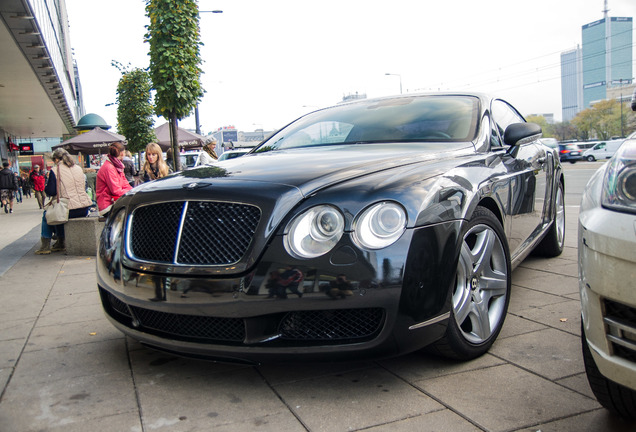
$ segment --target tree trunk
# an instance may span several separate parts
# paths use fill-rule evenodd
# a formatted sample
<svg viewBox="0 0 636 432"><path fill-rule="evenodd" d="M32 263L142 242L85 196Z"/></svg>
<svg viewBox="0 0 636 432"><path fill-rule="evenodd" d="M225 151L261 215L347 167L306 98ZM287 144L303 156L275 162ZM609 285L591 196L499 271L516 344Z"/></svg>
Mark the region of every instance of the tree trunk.
<svg viewBox="0 0 636 432"><path fill-rule="evenodd" d="M173 111L170 115L170 128L169 126L170 134L171 146L173 155L173 159L174 171L176 172L181 170L180 163L180 156L178 140L178 127L176 114Z"/></svg>

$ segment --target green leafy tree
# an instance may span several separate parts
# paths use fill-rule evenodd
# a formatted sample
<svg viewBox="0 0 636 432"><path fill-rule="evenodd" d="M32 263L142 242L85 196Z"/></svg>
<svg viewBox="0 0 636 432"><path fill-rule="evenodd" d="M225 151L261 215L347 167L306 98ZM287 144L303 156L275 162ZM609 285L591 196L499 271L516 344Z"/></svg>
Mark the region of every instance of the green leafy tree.
<svg viewBox="0 0 636 432"><path fill-rule="evenodd" d="M546 120L544 116L536 115L526 116L526 121L537 124L541 126L542 132L542 136L547 138L548 137L554 137L554 130L553 125L549 124L547 120Z"/></svg>
<svg viewBox="0 0 636 432"><path fill-rule="evenodd" d="M177 121L183 118L189 116L203 95L200 79L201 71L199 15L198 4L193 0L146 0L146 12L150 20L145 38L150 45L150 75L156 92L155 99L155 109L157 114L167 119L170 125L171 146L174 154L175 169L180 171L180 166L177 136Z"/></svg>
<svg viewBox="0 0 636 432"><path fill-rule="evenodd" d="M122 75L117 88L117 101L118 105L117 112L118 131L126 137L128 141L128 149L132 152L139 152L145 149L147 144L156 140L153 128L154 121L153 116L154 108L151 102L151 91L152 85L148 72L142 69L137 68L130 70L120 68ZM116 61L112 64L117 66Z"/></svg>
<svg viewBox="0 0 636 432"><path fill-rule="evenodd" d="M559 122L554 124L554 132L555 138L560 141L563 141L577 138L577 131L575 127L569 122Z"/></svg>
<svg viewBox="0 0 636 432"><path fill-rule="evenodd" d="M580 139L585 140L589 139L593 130L593 127L595 115L594 111L590 108L581 111L571 120L571 124L577 129L577 135Z"/></svg>
<svg viewBox="0 0 636 432"><path fill-rule="evenodd" d="M601 140L607 140L614 136L621 136L622 132L629 131L631 127L626 106L622 107L622 119L621 116L621 104L616 100L604 100L595 104L591 107L580 112L572 119L572 124L578 129L578 135L584 139L595 137Z"/></svg>

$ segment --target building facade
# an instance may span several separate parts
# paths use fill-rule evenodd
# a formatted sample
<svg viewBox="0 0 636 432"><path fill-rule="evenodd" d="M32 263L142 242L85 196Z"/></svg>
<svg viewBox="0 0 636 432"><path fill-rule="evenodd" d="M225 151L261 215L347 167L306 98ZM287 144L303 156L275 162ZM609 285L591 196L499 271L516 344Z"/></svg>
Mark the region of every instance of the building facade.
<svg viewBox="0 0 636 432"><path fill-rule="evenodd" d="M607 17L605 18L582 26L582 57L583 79L583 107L586 108L601 100L607 99L607 88L622 82L631 83L632 77L632 17Z"/></svg>
<svg viewBox="0 0 636 432"><path fill-rule="evenodd" d="M583 109L583 83L581 53L581 48L577 47L576 49L561 53L561 81L562 103L562 120L566 122L570 121L575 115Z"/></svg>
<svg viewBox="0 0 636 432"><path fill-rule="evenodd" d="M79 118L84 114L81 89L76 66L72 57L65 0L1 0L0 5L0 52L4 53L0 66L0 130L0 155L2 159L9 160L16 170L19 152L9 143L34 141L41 138L60 139L65 135L75 133L74 128Z"/></svg>
<svg viewBox="0 0 636 432"><path fill-rule="evenodd" d="M562 113L563 121L569 121L579 112L602 100L608 99L608 91L617 86L631 85L633 78L633 17L610 17L606 14L604 18L582 26L582 47L561 54Z"/></svg>

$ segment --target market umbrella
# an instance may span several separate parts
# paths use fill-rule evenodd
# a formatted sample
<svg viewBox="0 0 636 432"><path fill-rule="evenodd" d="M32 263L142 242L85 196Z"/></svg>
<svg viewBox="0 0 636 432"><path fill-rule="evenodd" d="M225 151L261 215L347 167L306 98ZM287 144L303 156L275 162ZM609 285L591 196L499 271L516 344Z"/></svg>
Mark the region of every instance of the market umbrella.
<svg viewBox="0 0 636 432"><path fill-rule="evenodd" d="M182 147L186 149L190 149L199 148L203 146L206 140L204 136L194 133L179 127L177 129L178 143L179 147ZM166 123L154 129L157 140L157 145L158 143L164 152L171 146L170 137L169 123Z"/></svg>
<svg viewBox="0 0 636 432"><path fill-rule="evenodd" d="M76 154L81 153L86 155L107 153L107 150L110 144L114 142L123 142L126 146L126 138L123 136L97 127L92 130L69 139L57 145L52 147L52 151L58 148L63 148L71 154Z"/></svg>

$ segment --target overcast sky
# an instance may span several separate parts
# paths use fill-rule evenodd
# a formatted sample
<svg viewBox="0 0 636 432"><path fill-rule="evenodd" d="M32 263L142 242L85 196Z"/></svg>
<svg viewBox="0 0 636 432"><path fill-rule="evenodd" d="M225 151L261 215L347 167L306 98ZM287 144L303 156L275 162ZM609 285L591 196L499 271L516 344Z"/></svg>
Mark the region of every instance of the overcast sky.
<svg viewBox="0 0 636 432"><path fill-rule="evenodd" d="M536 113L552 113L561 121L560 53L581 45L581 25L603 18L604 0L435 0L322 0L313 2L286 0L199 0L200 10L222 10L223 14L201 13L202 63L202 83L206 93L200 106L200 124L204 134L230 124L245 132L260 128L273 130L314 109L335 104L348 94L362 93L370 97L400 94L400 80L403 92L438 90L485 91L507 99L525 115ZM112 60L142 68L149 65L148 44L143 42L147 20L144 0L66 0L74 55L77 60L87 113L99 114L116 129L116 106L105 106L116 101L116 89L121 73L110 64ZM610 16L636 16L636 0L609 0ZM182 127L195 128L193 115L179 123ZM155 127L166 121L157 119Z"/></svg>

